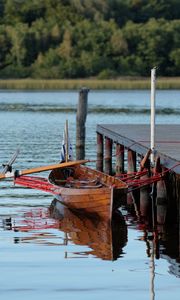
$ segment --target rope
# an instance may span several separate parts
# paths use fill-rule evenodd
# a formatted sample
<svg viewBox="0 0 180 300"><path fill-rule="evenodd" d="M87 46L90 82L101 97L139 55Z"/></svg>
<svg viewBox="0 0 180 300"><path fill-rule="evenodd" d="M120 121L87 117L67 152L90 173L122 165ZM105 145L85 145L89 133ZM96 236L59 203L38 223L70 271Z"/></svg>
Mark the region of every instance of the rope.
<svg viewBox="0 0 180 300"><path fill-rule="evenodd" d="M149 178L145 179L134 180L132 181L127 182L128 188L131 188L127 191L128 193L140 188L141 188L154 183L160 181L162 178L163 180L164 175L172 170L176 167L180 165L180 162L176 164L172 167L160 173L158 173Z"/></svg>

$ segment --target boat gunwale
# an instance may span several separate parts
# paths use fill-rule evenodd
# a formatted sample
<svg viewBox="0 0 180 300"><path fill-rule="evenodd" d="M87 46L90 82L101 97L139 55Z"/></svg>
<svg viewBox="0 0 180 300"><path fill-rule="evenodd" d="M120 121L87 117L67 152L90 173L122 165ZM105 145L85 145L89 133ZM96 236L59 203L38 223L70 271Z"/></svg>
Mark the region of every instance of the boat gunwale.
<svg viewBox="0 0 180 300"><path fill-rule="evenodd" d="M100 178L103 178L103 176L110 178L113 182L109 184L104 182L102 179L102 181L100 180L101 185L102 183L102 187L96 186L87 187L85 188L80 186L75 188L73 187L68 187L61 185L56 184L53 180L50 179L50 176L54 170L51 171L48 177L48 181L58 189L65 190L79 191L83 191L84 189L84 193L81 194L86 194L88 190L91 192L95 190L100 190L102 193L102 189L117 189L115 190L127 189L127 184L120 179L110 175L104 173L86 166L80 165L76 166L73 166L73 169L76 169L80 167L83 171L86 170L90 172L92 172L96 175L100 175ZM123 185L117 186L116 187L116 182L118 182ZM66 169L66 167L65 167L62 169Z"/></svg>

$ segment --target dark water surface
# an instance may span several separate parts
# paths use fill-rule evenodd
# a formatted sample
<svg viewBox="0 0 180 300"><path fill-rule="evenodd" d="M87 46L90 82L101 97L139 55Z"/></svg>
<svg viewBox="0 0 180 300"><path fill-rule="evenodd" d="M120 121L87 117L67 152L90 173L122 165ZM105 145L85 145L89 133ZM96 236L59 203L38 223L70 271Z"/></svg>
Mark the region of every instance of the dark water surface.
<svg viewBox="0 0 180 300"><path fill-rule="evenodd" d="M160 300L179 299L180 289L180 257L179 224L175 222L167 227L161 226L153 230L148 220L139 222L134 206L122 207L119 213L113 219L112 226L102 222L96 222L73 214L66 209L59 215L54 208L55 201L51 195L13 185L12 181L0 181L0 300L19 299L106 299L112 298L123 299L156 299ZM0 91L0 117L1 121L0 150L0 164L7 162L16 149L20 147L20 153L14 165L15 169L31 168L37 166L55 163L59 161L60 149L65 120L68 119L71 138L75 143L75 113L78 96L78 92L28 92ZM86 125L87 137L86 158L96 158L96 123L149 123L150 117L150 91L89 91L89 112ZM180 91L157 91L157 123L169 123L180 124ZM43 174L46 178L48 173Z"/></svg>

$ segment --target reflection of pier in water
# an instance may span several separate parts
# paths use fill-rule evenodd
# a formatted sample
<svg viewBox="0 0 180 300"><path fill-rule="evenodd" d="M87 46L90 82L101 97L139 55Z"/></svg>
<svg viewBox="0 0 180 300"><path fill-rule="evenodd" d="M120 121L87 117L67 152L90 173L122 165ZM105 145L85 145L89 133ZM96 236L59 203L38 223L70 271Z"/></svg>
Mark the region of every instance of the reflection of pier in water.
<svg viewBox="0 0 180 300"><path fill-rule="evenodd" d="M29 211L22 212L17 216L0 216L0 230L12 230L16 232L24 232L29 234L14 238L15 243L39 243L47 245L68 245L69 241L76 245L85 246L89 248L86 252L75 252L72 257L92 255L105 260L114 260L123 255L123 248L127 242L127 223L129 223L142 232L141 240L144 240L147 246L147 254L149 258L153 250L155 259L166 259L170 265L169 272L175 276L180 277L180 231L179 214L176 200L170 195L163 208L163 201L159 205L156 200L156 203L153 216L152 212L151 197L146 201L143 202L139 192L135 194L133 198L125 208L122 218L122 214L115 214L112 221L112 226L108 223L96 220L85 218L81 215L75 214L55 200L53 200L49 210L46 208L34 208ZM53 233L47 229L58 229L65 234L61 237ZM67 255L68 259L73 253ZM157 216L158 212L162 215Z"/></svg>
<svg viewBox="0 0 180 300"><path fill-rule="evenodd" d="M150 187L141 188L140 190L133 193L129 194L128 199L128 205L127 210L129 213L130 218L130 222L137 228L143 232L143 236L142 239L146 242L147 248L147 254L150 258L154 252L154 258L159 259L159 258L166 259L170 265L169 266L169 272L177 277L180 277L180 219L179 202L180 200L174 191L171 186L168 185L168 181L162 179L154 189L154 194L150 193Z"/></svg>

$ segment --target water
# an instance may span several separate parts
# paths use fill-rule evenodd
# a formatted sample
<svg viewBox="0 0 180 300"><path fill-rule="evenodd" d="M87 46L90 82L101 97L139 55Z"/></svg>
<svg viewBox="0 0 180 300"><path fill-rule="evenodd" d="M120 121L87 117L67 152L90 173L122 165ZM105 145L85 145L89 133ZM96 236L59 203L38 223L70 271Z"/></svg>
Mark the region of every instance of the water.
<svg viewBox="0 0 180 300"><path fill-rule="evenodd" d="M152 232L148 224L140 224L132 207L122 207L118 219L114 221L114 228L109 228L106 224L100 223L96 224L65 212L65 219L61 216L56 218L50 214L49 207L53 200L53 196L39 191L27 189L15 185L9 180L0 182L0 268L1 272L0 281L0 295L1 299L40 299L100 299L119 298L124 299L131 298L140 300L151 299L179 299L180 285L179 244L177 224L170 228L160 228L157 234L156 242L151 239ZM70 92L44 92L0 91L0 116L1 120L0 151L0 163L7 162L16 149L20 147L20 153L14 165L15 169L29 168L59 162L60 146L65 122L68 118L70 135L73 143L75 142L75 112L78 96L78 91ZM87 141L86 156L91 159L96 157L96 124L101 123L149 123L150 97L150 91L89 91L89 112L86 123ZM157 123L162 124L175 123L180 125L180 94L178 90L172 91L158 91L156 96L157 106ZM41 175L47 176L47 172Z"/></svg>

